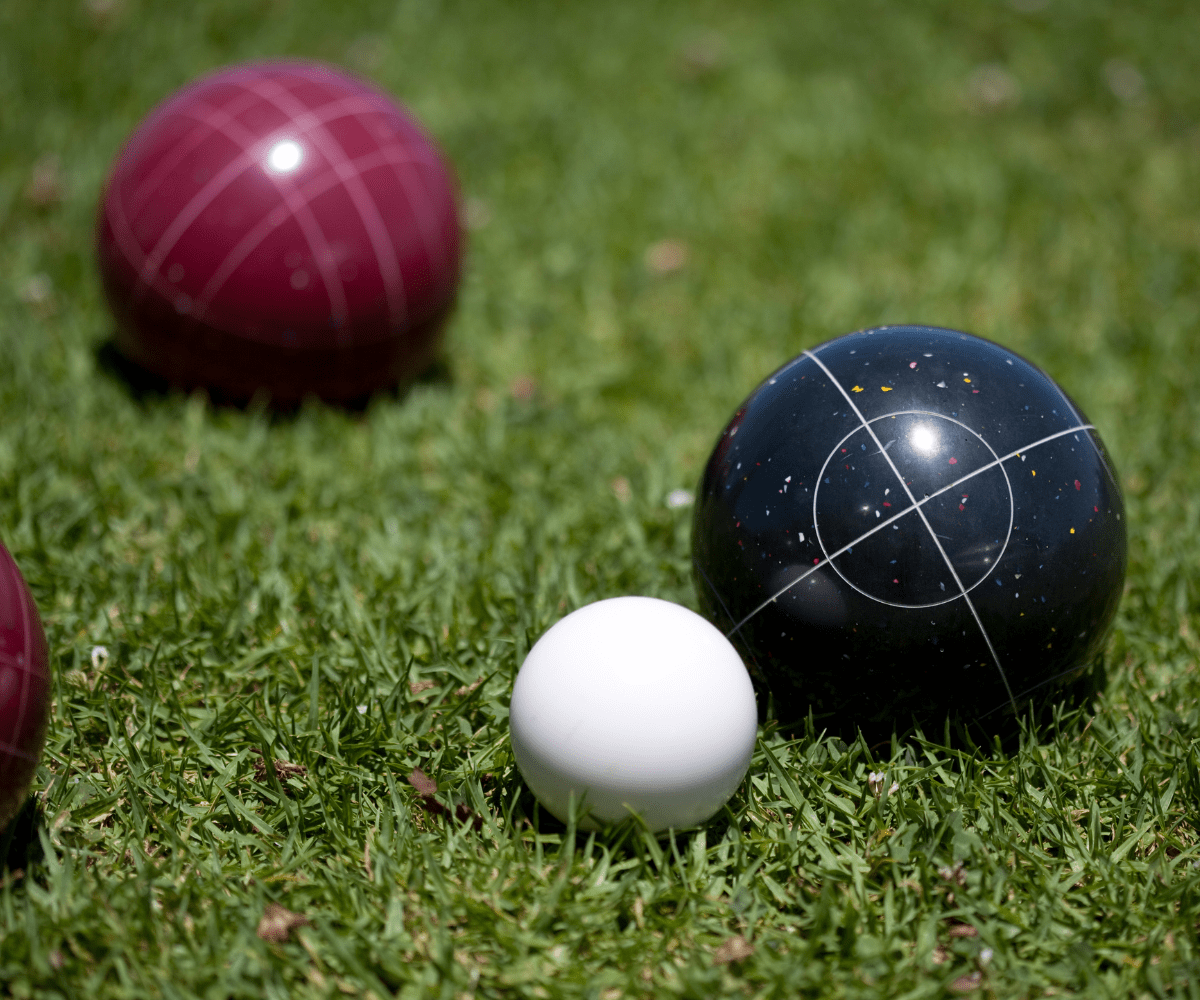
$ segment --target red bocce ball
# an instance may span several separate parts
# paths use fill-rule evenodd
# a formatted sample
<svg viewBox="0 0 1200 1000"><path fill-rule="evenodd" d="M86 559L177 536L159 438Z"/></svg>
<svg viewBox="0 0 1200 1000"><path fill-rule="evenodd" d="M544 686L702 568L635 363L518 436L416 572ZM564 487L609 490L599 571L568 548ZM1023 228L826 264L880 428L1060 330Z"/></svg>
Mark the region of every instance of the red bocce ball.
<svg viewBox="0 0 1200 1000"><path fill-rule="evenodd" d="M0 544L0 832L21 809L35 773L47 730L50 693L47 643L35 603L14 561L6 549Z"/></svg>
<svg viewBox="0 0 1200 1000"><path fill-rule="evenodd" d="M453 182L435 147L405 110L385 94L333 68L307 62L261 62L225 68L184 88L153 110L119 154L104 193L98 226L99 262L105 290L118 322L117 345L131 360L177 387L206 387L225 399L244 400L263 387L275 403L294 403L309 394L345 402L412 377L430 362L456 290L460 264L460 233Z"/></svg>

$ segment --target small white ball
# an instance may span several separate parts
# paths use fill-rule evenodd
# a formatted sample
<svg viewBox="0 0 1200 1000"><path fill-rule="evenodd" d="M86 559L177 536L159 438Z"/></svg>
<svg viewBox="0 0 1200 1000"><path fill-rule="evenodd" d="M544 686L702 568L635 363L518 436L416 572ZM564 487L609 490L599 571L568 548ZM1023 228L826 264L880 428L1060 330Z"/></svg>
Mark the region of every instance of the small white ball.
<svg viewBox="0 0 1200 1000"><path fill-rule="evenodd" d="M757 717L754 690L742 661L728 640L707 620L680 605L648 597L620 597L586 605L552 626L531 649L515 680L510 709L511 740L518 765L527 785L550 812L565 822L572 793L589 813L579 824L585 830L639 813L650 829L656 831L699 824L719 810L737 788L747 770L756 739Z"/></svg>

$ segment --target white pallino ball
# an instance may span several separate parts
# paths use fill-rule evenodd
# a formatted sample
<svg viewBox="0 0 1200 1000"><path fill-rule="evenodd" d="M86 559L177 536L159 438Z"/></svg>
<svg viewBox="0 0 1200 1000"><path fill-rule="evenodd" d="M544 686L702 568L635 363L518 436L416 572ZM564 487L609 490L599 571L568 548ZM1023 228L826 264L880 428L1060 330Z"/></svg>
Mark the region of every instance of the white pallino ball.
<svg viewBox="0 0 1200 1000"><path fill-rule="evenodd" d="M587 605L558 622L542 636L526 657L514 684L510 713L512 746L523 778L545 808L566 822L571 794L587 811L578 824L586 830L638 813L653 832L694 825L714 815L735 791L747 770L756 739L757 717L754 690L744 665L729 641L707 620L680 605L648 597L619 597Z"/></svg>

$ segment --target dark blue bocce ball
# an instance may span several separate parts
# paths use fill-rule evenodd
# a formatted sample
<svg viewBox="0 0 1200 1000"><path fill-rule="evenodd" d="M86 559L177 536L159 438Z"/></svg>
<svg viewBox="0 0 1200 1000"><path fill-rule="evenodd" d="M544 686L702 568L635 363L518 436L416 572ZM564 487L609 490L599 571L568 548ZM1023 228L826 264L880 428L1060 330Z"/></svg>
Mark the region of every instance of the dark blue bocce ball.
<svg viewBox="0 0 1200 1000"><path fill-rule="evenodd" d="M849 334L803 353L760 384L729 421L706 467L697 497L693 535L694 573L702 610L729 636L774 697L776 717L790 723L812 714L818 730L880 739L916 724L939 738L948 719L981 737L1010 729L1016 715L1094 690L1103 675L1103 648L1123 587L1127 546L1123 503L1115 470L1094 427L1058 385L1036 366L994 343L954 330L899 325Z"/></svg>

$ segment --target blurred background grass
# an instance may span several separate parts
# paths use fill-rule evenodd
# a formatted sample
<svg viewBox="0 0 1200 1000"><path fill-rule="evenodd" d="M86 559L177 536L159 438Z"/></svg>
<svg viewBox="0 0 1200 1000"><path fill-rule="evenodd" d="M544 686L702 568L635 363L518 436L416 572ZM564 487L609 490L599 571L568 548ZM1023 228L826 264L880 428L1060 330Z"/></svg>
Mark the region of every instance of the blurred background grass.
<svg viewBox="0 0 1200 1000"><path fill-rule="evenodd" d="M199 2L184 8L135 0L2 0L0 37L0 532L39 598L55 660L56 712L34 817L30 874L0 888L0 978L11 995L328 995L332 992L495 995L939 994L948 988L1156 990L1196 983L1193 800L1198 793L1195 563L1200 553L1197 326L1200 231L1200 9L1181 3L662 4ZM1057 377L1102 431L1126 483L1132 546L1129 582L1111 655L1113 680L1090 727L974 768L952 755L880 758L815 741L775 745L809 804L812 837L800 844L786 817L804 812L762 750L727 824L665 856L638 839L613 846L603 903L575 889L601 855L556 859L559 832L531 832L506 743L506 689L530 642L566 610L597 598L642 592L691 604L687 509L664 503L671 490L692 489L724 420L761 378L803 348L846 331L888 321L964 327L1019 351ZM93 269L92 224L106 168L126 135L158 100L199 73L238 59L284 55L327 59L371 78L411 106L456 165L471 237L466 277L437 376L353 414L312 406L293 418L212 409L201 399L137 397L97 359L112 330ZM482 837L433 822L401 779L419 765L490 823ZM268 945L253 933L268 899L311 916L302 944ZM254 779L255 747L308 768L293 788ZM875 806L864 775L884 766L911 784L912 801ZM714 964L713 949L735 932L763 944L744 963ZM987 873L948 893L937 870L961 862ZM946 919L981 928L982 937L945 938Z"/></svg>

